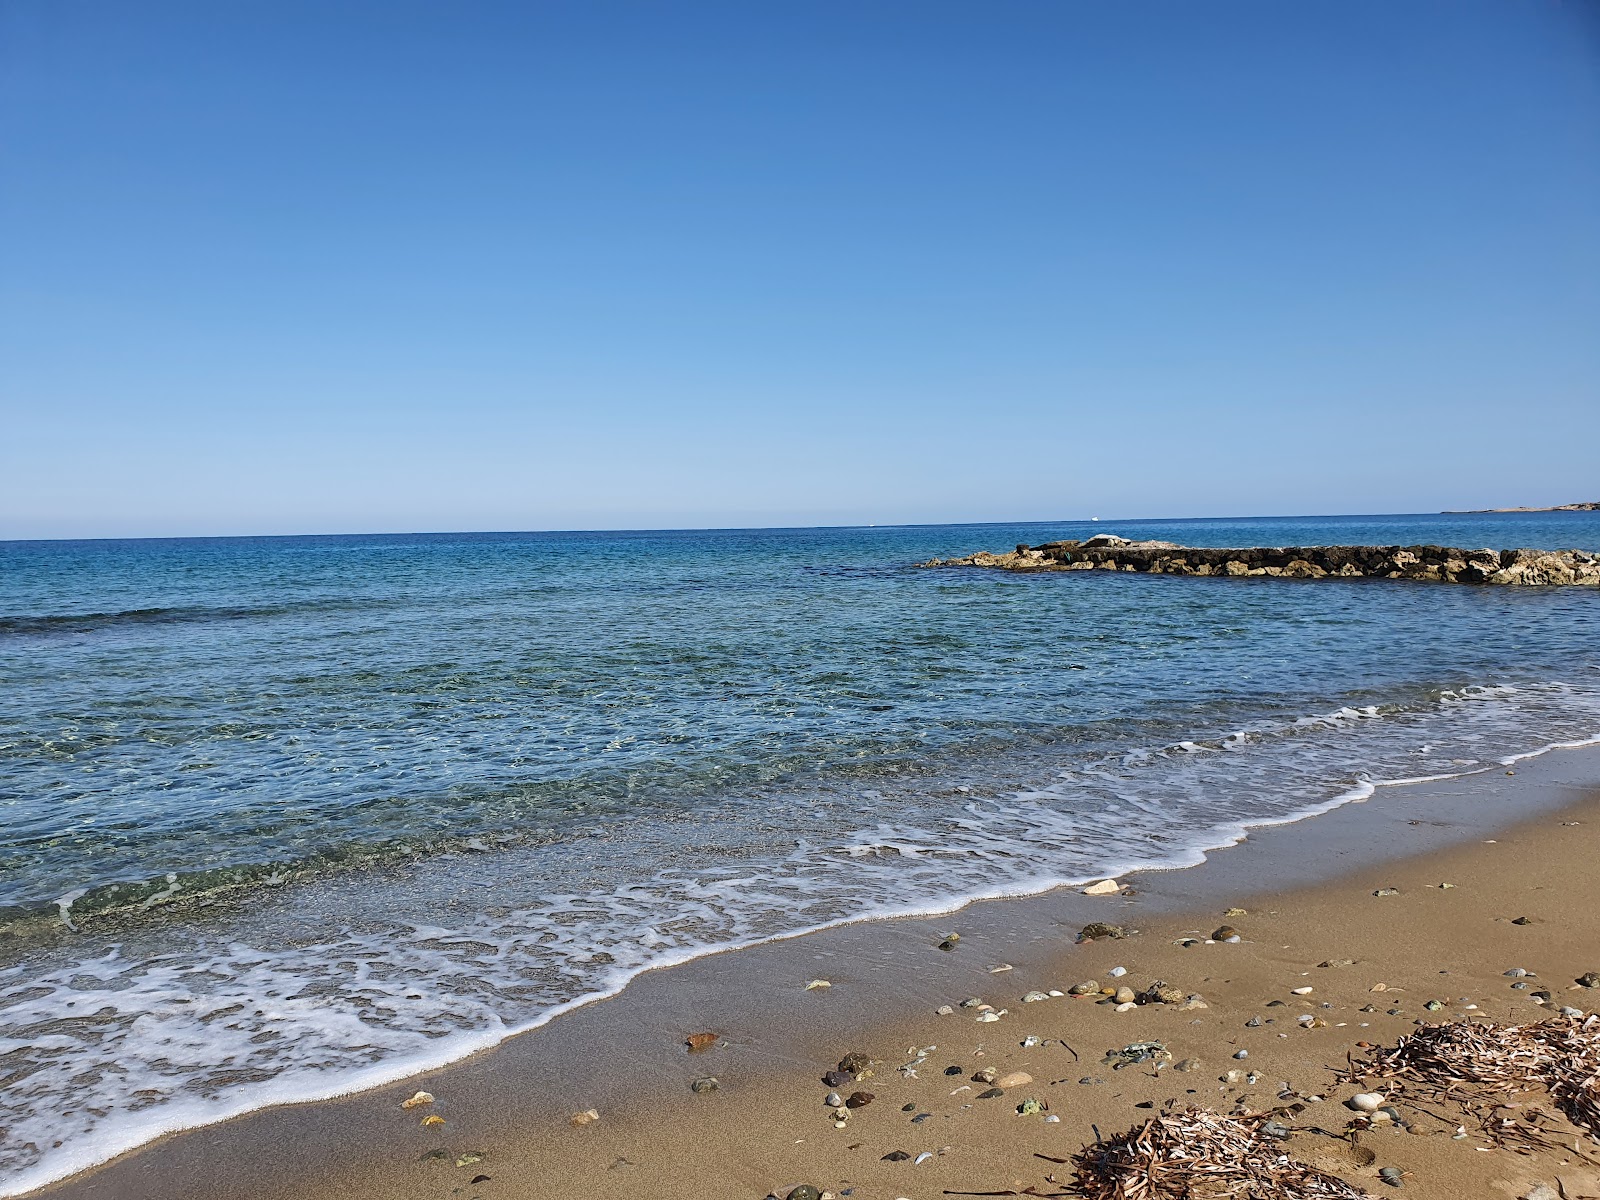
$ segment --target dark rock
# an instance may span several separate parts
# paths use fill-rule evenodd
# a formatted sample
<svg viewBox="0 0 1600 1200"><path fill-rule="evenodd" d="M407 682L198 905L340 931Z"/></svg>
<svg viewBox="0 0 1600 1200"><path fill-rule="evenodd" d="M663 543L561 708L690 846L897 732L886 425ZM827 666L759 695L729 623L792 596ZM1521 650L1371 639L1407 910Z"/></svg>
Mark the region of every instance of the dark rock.
<svg viewBox="0 0 1600 1200"><path fill-rule="evenodd" d="M1091 922L1083 927L1078 936L1077 941L1084 941L1104 939L1123 939L1126 935L1125 930L1120 926L1099 922Z"/></svg>
<svg viewBox="0 0 1600 1200"><path fill-rule="evenodd" d="M903 1150L895 1150L883 1156L881 1161L896 1162L901 1162L909 1160L911 1155Z"/></svg>
<svg viewBox="0 0 1600 1200"><path fill-rule="evenodd" d="M916 1103L908 1103L902 1106L902 1112L915 1112L917 1108Z"/></svg>
<svg viewBox="0 0 1600 1200"><path fill-rule="evenodd" d="M838 1064L838 1070L849 1073L857 1079L863 1078L870 1074L874 1061L868 1055L858 1052L852 1052L844 1057Z"/></svg>
<svg viewBox="0 0 1600 1200"><path fill-rule="evenodd" d="M698 1094L709 1094L720 1089L720 1081L715 1076L706 1076L694 1080L691 1085L691 1090Z"/></svg>
<svg viewBox="0 0 1600 1200"><path fill-rule="evenodd" d="M1600 972L1590 971L1577 978L1576 982L1580 985L1586 988L1600 988Z"/></svg>
<svg viewBox="0 0 1600 1200"><path fill-rule="evenodd" d="M988 1099L1001 1097L1005 1094L1003 1090L997 1087L990 1087L976 1096L977 1099Z"/></svg>
<svg viewBox="0 0 1600 1200"><path fill-rule="evenodd" d="M1221 942L1226 941L1231 938L1240 936L1237 930L1230 926L1225 925L1215 930L1211 935L1212 940Z"/></svg>
<svg viewBox="0 0 1600 1200"><path fill-rule="evenodd" d="M834 1070L825 1073L822 1077L822 1082L831 1089L845 1086L856 1081L854 1076L847 1071Z"/></svg>
<svg viewBox="0 0 1600 1200"><path fill-rule="evenodd" d="M846 1106L851 1109L863 1108L873 1102L875 1094L863 1091L855 1091L846 1100Z"/></svg>
<svg viewBox="0 0 1600 1200"><path fill-rule="evenodd" d="M791 1190L787 1195L786 1200L821 1200L822 1193L820 1189L812 1185L802 1184Z"/></svg>
<svg viewBox="0 0 1600 1200"><path fill-rule="evenodd" d="M963 1068L957 1065L953 1065L946 1068L944 1072L945 1076L955 1076L963 1073Z"/></svg>

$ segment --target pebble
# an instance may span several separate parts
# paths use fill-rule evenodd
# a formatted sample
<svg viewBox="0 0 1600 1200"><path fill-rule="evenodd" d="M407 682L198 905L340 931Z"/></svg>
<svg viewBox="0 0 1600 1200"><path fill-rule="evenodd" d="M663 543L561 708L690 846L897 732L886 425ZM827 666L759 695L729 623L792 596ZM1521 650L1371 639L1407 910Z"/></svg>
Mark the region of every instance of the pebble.
<svg viewBox="0 0 1600 1200"><path fill-rule="evenodd" d="M698 1094L708 1094L719 1090L720 1082L715 1076L706 1076L694 1080L691 1085L691 1090Z"/></svg>
<svg viewBox="0 0 1600 1200"><path fill-rule="evenodd" d="M1133 1003L1136 999L1136 995L1131 987L1125 986L1121 986L1115 992L1113 998L1118 1005Z"/></svg>
<svg viewBox="0 0 1600 1200"><path fill-rule="evenodd" d="M865 1091L855 1091L845 1101L846 1107L850 1109L862 1108L872 1103L875 1098L875 1094Z"/></svg>
<svg viewBox="0 0 1600 1200"><path fill-rule="evenodd" d="M432 1094L426 1091L417 1091L413 1096L401 1103L403 1109L409 1109L433 1103L435 1098Z"/></svg>
<svg viewBox="0 0 1600 1200"><path fill-rule="evenodd" d="M1114 894L1120 891L1120 884L1114 879L1105 879L1092 884L1082 889L1082 895L1097 896Z"/></svg>
<svg viewBox="0 0 1600 1200"><path fill-rule="evenodd" d="M901 1111L904 1112L915 1112L918 1106L914 1103L908 1103L903 1105Z"/></svg>
<svg viewBox="0 0 1600 1200"><path fill-rule="evenodd" d="M1382 1093L1359 1093L1351 1097L1346 1103L1347 1107L1359 1112L1373 1113L1382 1107L1385 1097Z"/></svg>
<svg viewBox="0 0 1600 1200"><path fill-rule="evenodd" d="M1198 994L1190 994L1179 1007L1179 1011L1191 1011L1209 1009L1209 1004Z"/></svg>
<svg viewBox="0 0 1600 1200"><path fill-rule="evenodd" d="M821 1200L822 1193L820 1189L812 1185L802 1184L791 1190L787 1195L786 1200Z"/></svg>
<svg viewBox="0 0 1600 1200"><path fill-rule="evenodd" d="M1241 1049L1234 1053L1232 1057L1237 1060L1242 1060L1248 1058L1249 1054L1248 1050L1245 1049Z"/></svg>
<svg viewBox="0 0 1600 1200"><path fill-rule="evenodd" d="M1584 1015L1583 1010L1570 1006L1563 1006L1560 1010L1560 1015L1567 1017L1581 1017Z"/></svg>
<svg viewBox="0 0 1600 1200"><path fill-rule="evenodd" d="M1531 973L1521 967L1509 969L1503 973L1506 977L1517 978L1528 977Z"/></svg>
<svg viewBox="0 0 1600 1200"><path fill-rule="evenodd" d="M1138 1007L1136 1001L1129 1001L1117 1003L1114 1008L1117 1013L1131 1011Z"/></svg>
<svg viewBox="0 0 1600 1200"><path fill-rule="evenodd" d="M932 1152L924 1151L918 1155L914 1161L914 1165L921 1165L931 1160L935 1157Z"/></svg>
<svg viewBox="0 0 1600 1200"><path fill-rule="evenodd" d="M977 997L969 997L960 1002L960 1007L964 1009L976 1008L980 1006L984 1003L982 999Z"/></svg>
<svg viewBox="0 0 1600 1200"><path fill-rule="evenodd" d="M1399 889L1391 887L1386 887L1375 890L1372 894L1376 897L1383 897L1392 896L1400 894Z"/></svg>
<svg viewBox="0 0 1600 1200"><path fill-rule="evenodd" d="M1575 979L1580 986L1587 988L1600 988L1600 972L1590 971Z"/></svg>
<svg viewBox="0 0 1600 1200"><path fill-rule="evenodd" d="M982 1099L998 1098L1004 1096L1004 1090L998 1087L991 1087L982 1092L977 1094L976 1099Z"/></svg>
<svg viewBox="0 0 1600 1200"><path fill-rule="evenodd" d="M1069 990L1069 995L1076 996L1099 994L1101 984L1095 980L1089 980L1072 986Z"/></svg>
<svg viewBox="0 0 1600 1200"><path fill-rule="evenodd" d="M1019 1115L1036 1115L1044 1111L1044 1107L1042 1103L1035 1098L1029 1098L1019 1105L1016 1110Z"/></svg>
<svg viewBox="0 0 1600 1200"><path fill-rule="evenodd" d="M1120 966L1116 966L1109 969L1108 974L1114 978L1119 978L1127 974L1127 968Z"/></svg>
<svg viewBox="0 0 1600 1200"><path fill-rule="evenodd" d="M581 1127L599 1120L601 1116L596 1109L590 1109L570 1116L570 1124L576 1127Z"/></svg>
<svg viewBox="0 0 1600 1200"><path fill-rule="evenodd" d="M1022 1002L1027 1003L1031 1003L1048 1000L1050 997L1046 992L1034 990L1027 993L1022 997Z"/></svg>
<svg viewBox="0 0 1600 1200"><path fill-rule="evenodd" d="M1299 987L1291 990L1292 994L1301 996L1311 994L1314 990L1312 986Z"/></svg>
<svg viewBox="0 0 1600 1200"><path fill-rule="evenodd" d="M1083 927L1078 936L1078 941L1089 941L1103 939L1121 939L1126 937L1126 931L1120 926L1099 922L1091 922Z"/></svg>
<svg viewBox="0 0 1600 1200"><path fill-rule="evenodd" d="M1215 930L1211 935L1211 940L1219 942L1227 942L1240 937L1239 932L1230 926L1225 925Z"/></svg>
<svg viewBox="0 0 1600 1200"><path fill-rule="evenodd" d="M1174 1069L1178 1071L1186 1073L1197 1069L1201 1064L1201 1060L1197 1058L1187 1058L1176 1062Z"/></svg>
<svg viewBox="0 0 1600 1200"><path fill-rule="evenodd" d="M1424 1008L1429 1011L1438 1011L1443 1008L1443 1004L1437 1000L1429 1000L1424 1004Z"/></svg>
<svg viewBox="0 0 1600 1200"><path fill-rule="evenodd" d="M822 1083L831 1088L841 1087L856 1081L850 1073L839 1070L833 1070L825 1073L822 1077Z"/></svg>
<svg viewBox="0 0 1600 1200"><path fill-rule="evenodd" d="M837 1109L845 1106L844 1098L836 1091L830 1091L824 1099L824 1104L828 1107Z"/></svg>
<svg viewBox="0 0 1600 1200"><path fill-rule="evenodd" d="M955 1010L949 1005L943 1005L935 1010L937 1016L952 1015Z"/></svg>
<svg viewBox="0 0 1600 1200"><path fill-rule="evenodd" d="M1000 1020L1000 1015L990 1010L981 1014L976 1020L983 1023L991 1023Z"/></svg>
<svg viewBox="0 0 1600 1200"><path fill-rule="evenodd" d="M1026 1072L1016 1071L994 1080L998 1087L1005 1088L1020 1087L1033 1082L1033 1077Z"/></svg>
<svg viewBox="0 0 1600 1200"><path fill-rule="evenodd" d="M994 1083L997 1077L998 1073L997 1069L993 1067L984 1067L974 1073L971 1077L973 1081L988 1084Z"/></svg>
<svg viewBox="0 0 1600 1200"><path fill-rule="evenodd" d="M900 1150L895 1150L881 1157L881 1161L896 1162L908 1161L911 1157L910 1153Z"/></svg>

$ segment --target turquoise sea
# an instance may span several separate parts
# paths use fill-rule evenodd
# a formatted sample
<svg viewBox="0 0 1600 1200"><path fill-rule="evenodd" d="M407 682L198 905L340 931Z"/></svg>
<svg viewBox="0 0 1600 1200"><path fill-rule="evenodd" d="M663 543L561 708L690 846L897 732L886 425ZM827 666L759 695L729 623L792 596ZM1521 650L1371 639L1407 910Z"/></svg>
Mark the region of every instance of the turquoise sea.
<svg viewBox="0 0 1600 1200"><path fill-rule="evenodd" d="M1600 512L665 532L529 533L0 543L0 1194L16 1194L161 1134L263 1106L370 1086L467 1053L622 986L642 969L842 920L949 909L978 896L1029 893L1139 866L1188 864L1254 825L1300 818L1399 780L1487 769L1511 757L1600 738L1600 592L1396 583L917 570L918 560L1102 532L1204 545L1364 543L1600 549Z"/></svg>

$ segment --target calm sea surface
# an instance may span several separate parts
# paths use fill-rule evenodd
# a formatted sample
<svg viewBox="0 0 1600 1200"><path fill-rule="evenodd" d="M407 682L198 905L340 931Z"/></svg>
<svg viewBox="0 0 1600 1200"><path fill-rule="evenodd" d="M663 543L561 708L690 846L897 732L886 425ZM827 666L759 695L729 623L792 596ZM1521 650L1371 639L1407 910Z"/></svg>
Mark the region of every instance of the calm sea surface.
<svg viewBox="0 0 1600 1200"><path fill-rule="evenodd" d="M1481 769L1505 757L1600 737L1600 592L1366 582L913 570L917 560L1106 531L1200 545L1399 543L1600 548L1600 512L650 533L489 534L0 543L0 1195L35 1186L160 1134L275 1102L332 1094L466 1054L664 962L860 916L945 909L980 895L1024 893L1143 865L1189 863L1255 824L1312 814L1389 781Z"/></svg>

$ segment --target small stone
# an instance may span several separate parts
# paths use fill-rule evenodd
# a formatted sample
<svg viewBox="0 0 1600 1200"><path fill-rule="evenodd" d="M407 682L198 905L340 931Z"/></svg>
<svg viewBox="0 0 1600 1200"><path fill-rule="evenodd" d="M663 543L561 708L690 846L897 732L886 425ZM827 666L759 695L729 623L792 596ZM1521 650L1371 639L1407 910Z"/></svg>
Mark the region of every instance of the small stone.
<svg viewBox="0 0 1600 1200"><path fill-rule="evenodd" d="M1224 1083L1231 1086L1236 1086L1245 1083L1247 1076L1244 1071L1236 1069L1231 1069L1221 1078Z"/></svg>
<svg viewBox="0 0 1600 1200"><path fill-rule="evenodd" d="M1562 1016L1571 1018L1582 1017L1584 1014L1582 1010L1572 1006L1562 1006L1559 1011Z"/></svg>
<svg viewBox="0 0 1600 1200"><path fill-rule="evenodd" d="M434 1103L435 1098L430 1092L418 1090L411 1098L401 1102L401 1107L408 1110L417 1107Z"/></svg>
<svg viewBox="0 0 1600 1200"><path fill-rule="evenodd" d="M1215 930L1212 934L1211 939L1218 942L1227 942L1240 936L1237 930L1230 926L1225 925Z"/></svg>
<svg viewBox="0 0 1600 1200"><path fill-rule="evenodd" d="M998 1075L997 1069L993 1067L984 1067L974 1073L971 1077L973 1081L988 1084L994 1083Z"/></svg>
<svg viewBox="0 0 1600 1200"><path fill-rule="evenodd" d="M836 1091L830 1091L824 1099L824 1104L828 1107L836 1109L845 1106L845 1099Z"/></svg>
<svg viewBox="0 0 1600 1200"><path fill-rule="evenodd" d="M1590 971L1576 978L1576 982L1581 986L1587 988L1600 988L1600 972Z"/></svg>
<svg viewBox="0 0 1600 1200"><path fill-rule="evenodd" d="M1003 1089L1021 1087L1033 1082L1033 1077L1025 1072L1018 1071L1009 1073L995 1080L996 1085Z"/></svg>
<svg viewBox="0 0 1600 1200"><path fill-rule="evenodd" d="M900 1162L909 1160L912 1156L908 1153L901 1150L895 1150L883 1156L881 1161L894 1162Z"/></svg>
<svg viewBox="0 0 1600 1200"><path fill-rule="evenodd" d="M956 947L957 943L949 938L937 944L939 949L946 952L953 951Z"/></svg>
<svg viewBox="0 0 1600 1200"><path fill-rule="evenodd" d="M1208 1009L1209 1005L1200 994L1190 994L1179 1007L1179 1011L1191 1011Z"/></svg>
<svg viewBox="0 0 1600 1200"><path fill-rule="evenodd" d="M1120 885L1115 879L1106 879L1092 884L1082 889L1082 894L1092 896L1100 896L1114 894L1120 891Z"/></svg>
<svg viewBox="0 0 1600 1200"><path fill-rule="evenodd" d="M436 1114L432 1114L423 1118L420 1123L420 1127L427 1128L442 1126L446 1123L444 1118Z"/></svg>
<svg viewBox="0 0 1600 1200"><path fill-rule="evenodd" d="M854 1091L846 1100L846 1107L850 1109L856 1109L864 1107L872 1103L875 1098L875 1094L864 1091Z"/></svg>
<svg viewBox="0 0 1600 1200"><path fill-rule="evenodd" d="M1350 967L1356 964L1353 959L1339 959L1337 960L1326 960L1320 963L1318 967L1325 968Z"/></svg>
<svg viewBox="0 0 1600 1200"><path fill-rule="evenodd" d="M949 1005L943 1005L935 1010L937 1016L952 1015L955 1010Z"/></svg>
<svg viewBox="0 0 1600 1200"><path fill-rule="evenodd" d="M1081 942L1103 939L1121 939L1126 937L1126 931L1120 926L1099 922L1091 922L1083 927L1078 936L1077 940Z"/></svg>
<svg viewBox="0 0 1600 1200"><path fill-rule="evenodd" d="M858 1080L871 1076L874 1060L864 1053L853 1052L846 1055L838 1064L837 1069L843 1072L848 1072Z"/></svg>
<svg viewBox="0 0 1600 1200"><path fill-rule="evenodd" d="M1292 994L1301 996L1311 994L1314 990L1312 986L1299 987L1291 990Z"/></svg>
<svg viewBox="0 0 1600 1200"><path fill-rule="evenodd" d="M1119 978L1127 974L1127 968L1120 966L1116 966L1109 969L1108 974L1113 978Z"/></svg>
<svg viewBox="0 0 1600 1200"><path fill-rule="evenodd" d="M1069 995L1076 996L1099 994L1100 984L1094 980L1090 980L1073 985L1069 990Z"/></svg>
<svg viewBox="0 0 1600 1200"><path fill-rule="evenodd" d="M1370 1113L1378 1111L1383 1105L1385 1097L1382 1093L1359 1093L1352 1096L1345 1105L1355 1111Z"/></svg>
<svg viewBox="0 0 1600 1200"><path fill-rule="evenodd" d="M1113 1010L1120 1013L1131 1011L1138 1007L1136 1001L1117 1002Z"/></svg>
<svg viewBox="0 0 1600 1200"><path fill-rule="evenodd" d="M976 1008L982 1006L984 1002L981 998L975 997L969 997L960 1002L960 1007L964 1009Z"/></svg>
<svg viewBox="0 0 1600 1200"><path fill-rule="evenodd" d="M976 1020L982 1023L993 1023L1000 1019L1000 1015L992 1011L988 1011L981 1014Z"/></svg>
<svg viewBox="0 0 1600 1200"><path fill-rule="evenodd" d="M901 1111L904 1112L915 1112L918 1106L914 1103L908 1103L903 1105Z"/></svg>
<svg viewBox="0 0 1600 1200"><path fill-rule="evenodd" d="M1105 1082L1103 1078L1091 1076L1081 1077L1078 1083L1083 1086L1090 1086L1102 1084Z"/></svg>
<svg viewBox="0 0 1600 1200"><path fill-rule="evenodd" d="M1533 919L1524 915L1512 920L1511 923L1518 926L1527 926L1533 924Z"/></svg>
<svg viewBox="0 0 1600 1200"><path fill-rule="evenodd" d="M1133 1003L1136 999L1136 995L1132 988L1127 986L1121 986L1116 991L1113 998L1118 1005L1129 1003Z"/></svg>
<svg viewBox="0 0 1600 1200"><path fill-rule="evenodd" d="M1035 990L1027 993L1022 997L1022 1002L1029 1003L1044 1001L1048 1000L1050 997L1047 993Z"/></svg>
<svg viewBox="0 0 1600 1200"><path fill-rule="evenodd" d="M569 1123L575 1127L582 1127L599 1120L601 1115L594 1108L572 1115L569 1119Z"/></svg>
<svg viewBox="0 0 1600 1200"><path fill-rule="evenodd" d="M996 1087L991 1087L982 1092L977 1094L976 1099L988 1099L1001 1097L1005 1094L1003 1089Z"/></svg>
<svg viewBox="0 0 1600 1200"><path fill-rule="evenodd" d="M1036 1115L1044 1111L1044 1106L1037 1098L1028 1098L1022 1104L1018 1106L1016 1111L1020 1115Z"/></svg>
<svg viewBox="0 0 1600 1200"><path fill-rule="evenodd" d="M691 1084L691 1090L697 1094L709 1094L720 1089L720 1082L715 1076L706 1076L695 1079Z"/></svg>
<svg viewBox="0 0 1600 1200"><path fill-rule="evenodd" d="M1223 915L1230 918L1235 918L1249 915L1246 909L1236 907L1230 907Z"/></svg>
<svg viewBox="0 0 1600 1200"><path fill-rule="evenodd" d="M822 1077L822 1082L831 1089L845 1086L856 1081L850 1073L844 1071L834 1070L825 1073Z"/></svg>
<svg viewBox="0 0 1600 1200"><path fill-rule="evenodd" d="M1528 976L1529 972L1521 967L1513 968L1503 972L1503 976L1514 978L1520 978Z"/></svg>
<svg viewBox="0 0 1600 1200"><path fill-rule="evenodd" d="M805 984L805 990L822 990L831 988L831 981L824 979L813 979Z"/></svg>
<svg viewBox="0 0 1600 1200"><path fill-rule="evenodd" d="M702 1032L689 1035L684 1041L690 1053L699 1053L711 1048L716 1044L719 1034L712 1032Z"/></svg>
<svg viewBox="0 0 1600 1200"><path fill-rule="evenodd" d="M1232 1057L1237 1060L1242 1060L1248 1058L1249 1054L1248 1050L1245 1049L1241 1049L1234 1053Z"/></svg>
<svg viewBox="0 0 1600 1200"><path fill-rule="evenodd" d="M1443 1004L1437 1000L1429 1000L1424 1004L1424 1008L1429 1011L1438 1011L1443 1008Z"/></svg>
<svg viewBox="0 0 1600 1200"><path fill-rule="evenodd" d="M1158 1003L1181 1004L1186 998L1185 993L1161 980L1155 980L1145 991L1140 998L1146 1003Z"/></svg>
<svg viewBox="0 0 1600 1200"><path fill-rule="evenodd" d="M1201 1059L1191 1057L1179 1061L1175 1064L1174 1069L1180 1072L1188 1073L1196 1069L1203 1064Z"/></svg>
<svg viewBox="0 0 1600 1200"><path fill-rule="evenodd" d="M786 1200L821 1200L822 1194L820 1189L812 1185L802 1184L791 1190L787 1195Z"/></svg>
<svg viewBox="0 0 1600 1200"><path fill-rule="evenodd" d="M1372 894L1376 897L1386 897L1400 894L1399 889L1391 887L1386 887L1375 890Z"/></svg>

